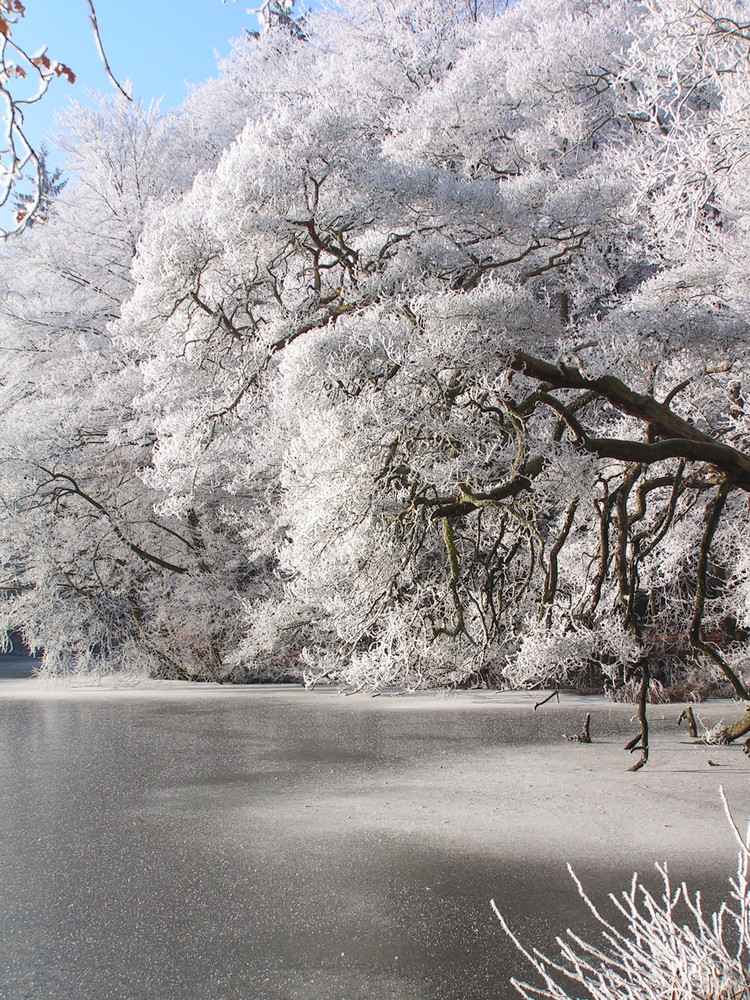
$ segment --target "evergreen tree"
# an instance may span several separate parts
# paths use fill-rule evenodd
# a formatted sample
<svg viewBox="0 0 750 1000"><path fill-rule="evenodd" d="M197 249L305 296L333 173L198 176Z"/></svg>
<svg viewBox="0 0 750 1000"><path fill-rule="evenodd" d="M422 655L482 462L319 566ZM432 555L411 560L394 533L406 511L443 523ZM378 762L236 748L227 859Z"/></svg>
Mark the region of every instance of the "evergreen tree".
<svg viewBox="0 0 750 1000"><path fill-rule="evenodd" d="M31 213L27 221L27 227L32 227L38 223L48 221L51 208L54 201L67 185L68 181L64 178L62 169L58 166L50 172L48 161L49 149L42 143L38 156L38 179L35 186L39 193L16 192L14 196L14 209L19 223L25 220L30 211ZM35 210L31 211L36 206Z"/></svg>

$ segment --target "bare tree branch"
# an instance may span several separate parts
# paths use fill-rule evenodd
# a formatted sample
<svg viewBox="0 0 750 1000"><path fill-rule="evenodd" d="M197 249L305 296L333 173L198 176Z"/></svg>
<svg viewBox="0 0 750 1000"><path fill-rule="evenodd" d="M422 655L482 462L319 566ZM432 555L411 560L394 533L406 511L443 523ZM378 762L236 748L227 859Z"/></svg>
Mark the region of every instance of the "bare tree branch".
<svg viewBox="0 0 750 1000"><path fill-rule="evenodd" d="M132 101L132 97L127 92L115 77L110 67L103 45L99 29L98 22L93 0L87 0L88 5L90 12L90 18L92 29L98 52L106 73L111 82L128 101Z"/></svg>

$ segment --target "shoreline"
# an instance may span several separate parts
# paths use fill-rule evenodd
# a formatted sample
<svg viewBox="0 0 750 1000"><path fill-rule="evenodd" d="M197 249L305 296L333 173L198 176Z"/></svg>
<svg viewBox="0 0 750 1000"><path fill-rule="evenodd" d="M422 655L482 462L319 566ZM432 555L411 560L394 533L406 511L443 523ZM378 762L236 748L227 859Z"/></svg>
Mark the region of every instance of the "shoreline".
<svg viewBox="0 0 750 1000"><path fill-rule="evenodd" d="M239 684L210 681L164 680L114 675L85 681L75 677L50 678L6 676L0 675L0 699L97 699L114 697L158 700L180 698L242 698L274 700L287 703L320 701L376 708L387 704L391 709L426 710L443 710L448 708L458 711L485 710L492 708L529 710L540 716L556 707L628 712L635 717L637 710L637 702L613 701L604 694L560 690L555 698L552 689L516 690L445 688L414 690L390 687L375 691L347 691L336 685L318 685L309 689L297 682ZM657 718L662 711L678 713L689 705L695 714L723 712L725 717L743 714L742 702L733 698L710 698L704 701L653 702L648 705L649 718Z"/></svg>

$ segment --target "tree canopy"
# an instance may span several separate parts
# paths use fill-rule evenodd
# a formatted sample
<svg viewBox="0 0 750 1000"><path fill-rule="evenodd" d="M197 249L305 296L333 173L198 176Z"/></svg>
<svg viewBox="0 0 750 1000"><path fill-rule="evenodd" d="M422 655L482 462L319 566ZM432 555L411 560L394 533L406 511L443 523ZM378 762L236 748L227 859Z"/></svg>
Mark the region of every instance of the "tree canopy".
<svg viewBox="0 0 750 1000"><path fill-rule="evenodd" d="M750 35L741 3L682 0L524 0L511 6L459 0L349 0L296 21L283 3L263 35L239 40L217 79L197 89L178 111L161 117L113 98L71 115L68 149L75 182L57 197L45 223L2 252L0 474L2 561L6 578L1 623L45 650L45 670L130 667L159 674L245 679L292 675L359 686L483 683L519 686L561 682L620 690L639 679L694 691L720 680L745 699L750 611L748 393Z"/></svg>

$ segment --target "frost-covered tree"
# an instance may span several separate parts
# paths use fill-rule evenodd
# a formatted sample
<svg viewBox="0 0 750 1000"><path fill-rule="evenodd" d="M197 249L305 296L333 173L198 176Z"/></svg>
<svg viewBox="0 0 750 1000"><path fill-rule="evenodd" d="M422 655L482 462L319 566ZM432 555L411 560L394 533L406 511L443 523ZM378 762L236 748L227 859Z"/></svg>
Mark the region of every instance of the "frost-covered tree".
<svg viewBox="0 0 750 1000"><path fill-rule="evenodd" d="M197 90L165 127L165 148L178 154L161 195L146 199L128 261L127 287L105 325L133 380L127 420L148 429L133 481L144 509L184 527L196 516L225 537L241 571L227 588L245 639L221 660L241 672L298 662L309 684L327 678L353 685L448 683L541 684L552 680L649 688L649 671L677 659L688 689L720 677L743 699L750 612L746 536L750 462L747 441L747 244L748 39L740 7L721 0L700 9L684 0L651 0L645 4L528 0L509 6L453 0L350 0L290 28L279 15L269 31L238 46L216 83Z"/></svg>
<svg viewBox="0 0 750 1000"><path fill-rule="evenodd" d="M19 629L28 645L44 652L44 669L49 672L138 668L162 675L199 676L222 673L222 657L237 630L240 611L232 584L245 562L230 522L218 516L219 497L207 509L192 509L186 523L173 523L155 509L160 498L143 483L154 443L153 429L133 405L142 389L137 346L116 340L110 330L133 286L130 271L147 208L176 195L170 163L170 121L121 101L103 101L96 108L75 108L67 122L70 163L78 178L69 197L59 197L49 220L6 248L0 266L4 294L0 315L0 345L4 370L0 385L0 548L6 598L1 609L5 633Z"/></svg>
<svg viewBox="0 0 750 1000"><path fill-rule="evenodd" d="M710 14L676 2L641 7L532 2L469 16L464 3L358 3L307 20L305 37L268 38L246 61L244 86L258 99L241 134L215 168L146 228L135 283L121 326L149 342L146 380L156 399L166 381L176 389L160 412L153 482L177 509L202 488L223 481L249 504L251 537L277 563L280 588L252 610L246 654L299 645L311 672L359 683L484 678L525 684L583 672L593 663L617 684L669 640L715 663L740 695L746 603L740 524L749 475L743 436L744 278L740 275L746 39L722 9Z"/></svg>
<svg viewBox="0 0 750 1000"><path fill-rule="evenodd" d="M48 161L49 150L43 143L38 151L39 171L39 191L34 193L20 192L15 195L14 206L18 215L24 216L35 202L36 208L34 214L30 216L26 224L31 227L39 223L48 221L50 209L54 201L61 193L67 183L61 168L57 167L51 169Z"/></svg>

